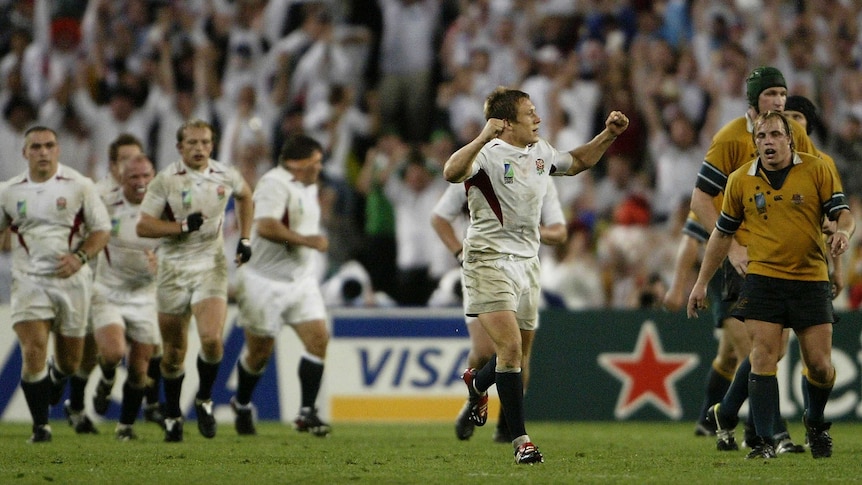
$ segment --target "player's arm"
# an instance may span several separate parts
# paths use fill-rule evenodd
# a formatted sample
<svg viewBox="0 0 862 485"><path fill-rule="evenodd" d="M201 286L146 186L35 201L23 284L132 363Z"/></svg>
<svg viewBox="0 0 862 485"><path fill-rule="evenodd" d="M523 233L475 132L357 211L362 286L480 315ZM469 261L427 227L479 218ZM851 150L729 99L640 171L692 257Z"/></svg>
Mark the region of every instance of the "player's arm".
<svg viewBox="0 0 862 485"><path fill-rule="evenodd" d="M472 164L478 154L484 145L498 136L504 130L504 120L492 118L487 121L480 134L472 141L452 154L446 162L444 166L443 173L445 180L451 183L459 183L464 181L470 177L472 170Z"/></svg>
<svg viewBox="0 0 862 485"><path fill-rule="evenodd" d="M141 211L136 227L136 232L139 237L155 238L175 236L199 230L205 218L200 212L190 214L187 218L180 221L173 221L163 220L145 212Z"/></svg>
<svg viewBox="0 0 862 485"><path fill-rule="evenodd" d="M271 217L256 218L256 231L259 236L279 244L283 244L288 248L296 246L304 246L324 252L328 249L328 239L322 235L302 235L291 229L285 225L279 220Z"/></svg>
<svg viewBox="0 0 862 485"><path fill-rule="evenodd" d="M627 129L629 121L627 117L622 113L618 111L612 111L606 120L605 125L605 129L585 144L570 151L573 160L571 166L565 171L565 175L574 175L590 168L598 162L615 139Z"/></svg>
<svg viewBox="0 0 862 485"><path fill-rule="evenodd" d="M254 214L254 204L251 190L247 183L243 180L240 190L233 193L236 203L236 207L240 230L240 238L247 239L250 237Z"/></svg>
<svg viewBox="0 0 862 485"><path fill-rule="evenodd" d="M450 252L458 258L462 250L462 242L456 234L453 226L450 221L437 214L432 214L431 219L431 225L440 239Z"/></svg>
<svg viewBox="0 0 862 485"><path fill-rule="evenodd" d="M697 262L700 249L700 241L689 235L684 233L679 243L676 255L672 283L663 298L663 305L670 311L675 312L681 309L685 301L684 290L692 286L692 281Z"/></svg>
<svg viewBox="0 0 862 485"><path fill-rule="evenodd" d="M706 291L708 283L720 266L727 255L733 240L733 235L714 229L707 243L706 250L701 267L689 298L687 308L687 314L689 318L698 316L697 311L706 308Z"/></svg>
<svg viewBox="0 0 862 485"><path fill-rule="evenodd" d="M718 217L718 212L715 207L714 202L714 198L718 196L718 192L711 194L712 190L708 187L710 183L718 183L714 181L711 182L705 179L704 173L716 170L705 163L699 175L697 185L692 193L690 205L690 209L694 213L698 220L702 222L704 227L714 227ZM747 254L747 248L741 245L734 239L728 252L728 256L732 265L739 274L744 276L747 270L748 257Z"/></svg>
<svg viewBox="0 0 862 485"><path fill-rule="evenodd" d="M557 223L546 226L544 225L540 225L539 230L541 243L548 245L559 245L563 244L567 241L568 235L566 225L561 223Z"/></svg>

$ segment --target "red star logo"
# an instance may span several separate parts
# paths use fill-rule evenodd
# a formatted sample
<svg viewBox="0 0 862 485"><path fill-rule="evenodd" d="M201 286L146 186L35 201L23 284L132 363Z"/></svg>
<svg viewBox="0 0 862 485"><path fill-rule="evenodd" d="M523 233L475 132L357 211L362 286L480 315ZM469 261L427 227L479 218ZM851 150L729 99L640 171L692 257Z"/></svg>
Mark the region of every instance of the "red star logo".
<svg viewBox="0 0 862 485"><path fill-rule="evenodd" d="M654 321L645 321L641 328L636 346L632 353L601 353L598 357L599 365L620 380L623 384L615 409L616 418L625 419L647 403L651 403L668 416L674 419L680 419L683 413L674 383L699 363L699 356L694 353L665 353L662 348L660 339Z"/></svg>

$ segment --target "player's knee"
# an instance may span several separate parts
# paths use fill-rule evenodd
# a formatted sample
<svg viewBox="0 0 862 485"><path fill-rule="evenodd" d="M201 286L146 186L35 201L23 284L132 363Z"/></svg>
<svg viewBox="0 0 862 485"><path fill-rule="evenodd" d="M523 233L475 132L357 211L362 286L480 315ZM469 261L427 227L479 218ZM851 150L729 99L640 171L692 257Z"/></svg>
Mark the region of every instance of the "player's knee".
<svg viewBox="0 0 862 485"><path fill-rule="evenodd" d="M110 349L106 349L100 352L99 362L102 366L111 367L116 367L121 361L125 353L123 348L114 348Z"/></svg>

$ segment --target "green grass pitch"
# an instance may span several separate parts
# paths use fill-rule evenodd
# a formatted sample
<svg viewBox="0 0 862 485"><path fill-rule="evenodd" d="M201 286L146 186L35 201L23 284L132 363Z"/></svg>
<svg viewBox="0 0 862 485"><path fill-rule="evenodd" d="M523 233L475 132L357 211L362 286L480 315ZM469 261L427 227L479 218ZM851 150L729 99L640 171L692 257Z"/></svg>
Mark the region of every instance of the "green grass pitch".
<svg viewBox="0 0 862 485"><path fill-rule="evenodd" d="M161 429L150 423L136 424L139 441L117 443L113 436L113 423L99 424L100 435L76 435L63 421L53 421L53 442L35 445L25 443L31 427L22 423L0 423L0 484L186 484L190 485L231 484L260 485L273 483L316 484L374 483L385 484L506 484L511 483L560 484L679 483L683 484L756 482L783 483L849 483L862 481L862 423L840 421L833 426L834 454L830 459L813 460L810 454L782 455L772 460L745 460L746 451L717 452L712 438L694 437L692 423L643 422L529 422L528 431L545 456L545 464L520 467L513 462L511 446L491 442L494 423L478 429L472 439L462 442L455 438L452 424L334 424L332 436L323 438L297 433L285 423L259 422L257 437L238 437L231 423L220 423L217 437L209 441L199 435L194 421L187 422L184 443L163 443ZM805 440L801 424L791 424L791 433L797 441Z"/></svg>

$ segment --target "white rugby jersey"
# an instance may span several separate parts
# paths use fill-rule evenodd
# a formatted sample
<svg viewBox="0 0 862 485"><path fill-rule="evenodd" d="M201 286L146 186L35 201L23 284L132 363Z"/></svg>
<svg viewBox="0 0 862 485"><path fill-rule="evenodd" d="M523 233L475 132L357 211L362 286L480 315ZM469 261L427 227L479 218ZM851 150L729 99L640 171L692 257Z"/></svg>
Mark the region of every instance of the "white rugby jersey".
<svg viewBox="0 0 862 485"><path fill-rule="evenodd" d="M121 187L119 183L113 177L110 173L95 183L97 192L104 200L107 195L108 197L111 193L121 191Z"/></svg>
<svg viewBox="0 0 862 485"><path fill-rule="evenodd" d="M270 170L258 181L254 193L254 219L272 218L280 221L291 230L304 236L317 235L321 234L321 212L318 196L318 188L316 184L306 186L295 178L289 171L280 166ZM252 238L252 258L247 264L252 270L269 278L287 281L297 280L315 274L315 249L305 246L289 246L263 238L253 231Z"/></svg>
<svg viewBox="0 0 862 485"><path fill-rule="evenodd" d="M128 201L121 190L115 190L102 195L111 223L111 237L107 246L100 254L96 274L96 281L109 288L127 292L142 288L154 283L155 275L150 272L146 250L155 250L159 243L158 239L139 237L135 231L141 207Z"/></svg>
<svg viewBox="0 0 862 485"><path fill-rule="evenodd" d="M468 219L469 215L462 210L467 202L466 190L463 183L450 185L438 201L434 208L433 213L451 223L455 223L465 215L464 219ZM557 189L555 183L550 183L543 202L540 220L542 225L566 224L565 216L559 198ZM456 227L456 234L462 233Z"/></svg>
<svg viewBox="0 0 862 485"><path fill-rule="evenodd" d="M38 183L30 180L28 171L0 184L0 231L10 226L13 236L13 269L28 274L44 276L55 275L60 255L76 251L90 232L110 231L110 221L104 205L98 196L93 181L71 168L60 164L56 174L47 181Z"/></svg>
<svg viewBox="0 0 862 485"><path fill-rule="evenodd" d="M558 151L543 139L524 148L519 148L495 138L484 146L474 160L471 177L465 182L471 221L465 241L466 257L482 259L489 256L512 255L523 257L536 257L540 243L539 230L544 200L552 182L549 176L552 171L562 174L572 165L572 159L570 153Z"/></svg>
<svg viewBox="0 0 862 485"><path fill-rule="evenodd" d="M197 261L208 260L223 253L223 241L222 230L226 206L233 193L240 190L243 184L243 178L236 169L210 158L207 168L200 172L190 169L180 160L161 170L151 182L140 208L141 212L157 218L172 221L183 221L189 214L200 212L206 217L200 230L185 234L162 238L159 249L159 257L167 260L184 261L192 260Z"/></svg>

